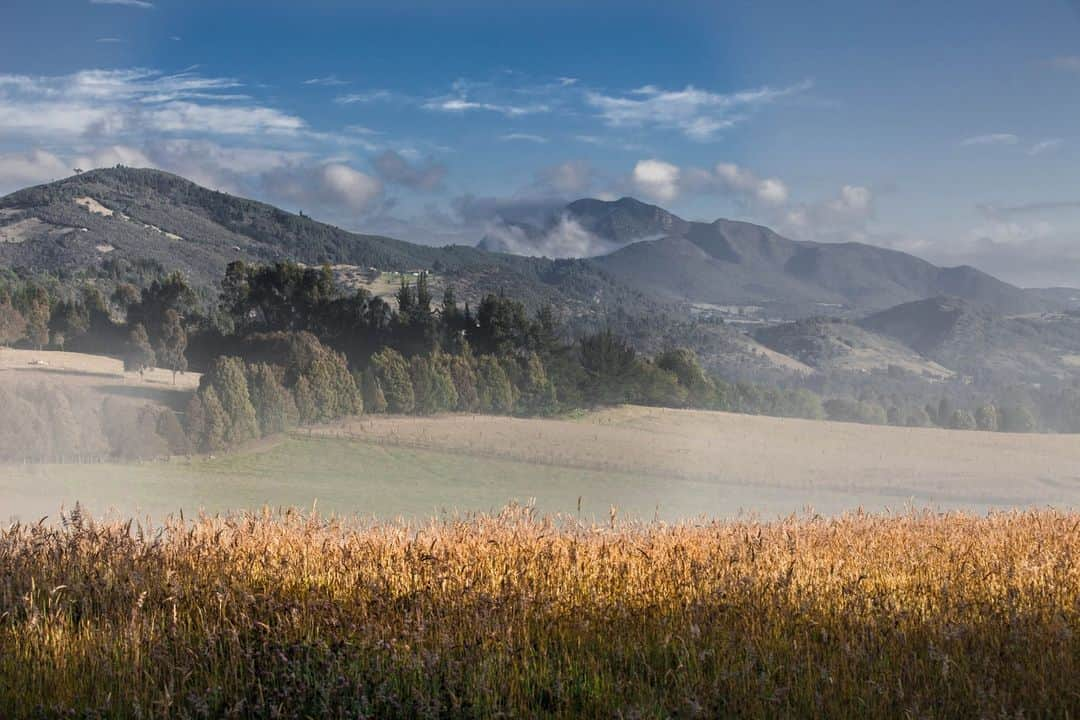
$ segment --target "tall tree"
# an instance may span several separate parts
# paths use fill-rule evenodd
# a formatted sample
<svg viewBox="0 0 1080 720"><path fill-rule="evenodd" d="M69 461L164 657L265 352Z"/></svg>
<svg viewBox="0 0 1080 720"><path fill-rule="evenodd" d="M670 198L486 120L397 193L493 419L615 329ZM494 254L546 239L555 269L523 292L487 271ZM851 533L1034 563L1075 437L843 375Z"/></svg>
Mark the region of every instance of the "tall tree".
<svg viewBox="0 0 1080 720"><path fill-rule="evenodd" d="M27 336L37 350L41 350L49 341L49 324L51 317L51 305L48 291L42 286L34 284L27 289L26 308L25 316L27 324Z"/></svg>
<svg viewBox="0 0 1080 720"><path fill-rule="evenodd" d="M297 423L298 411L292 394L282 383L279 369L266 363L256 363L248 366L248 384L252 403L255 409L261 435L266 436L287 431Z"/></svg>
<svg viewBox="0 0 1080 720"><path fill-rule="evenodd" d="M128 372L137 372L142 376L145 370L154 368L156 362L156 358L145 327L139 323L134 326L130 332L124 360L124 370Z"/></svg>
<svg viewBox="0 0 1080 720"><path fill-rule="evenodd" d="M171 308L166 310L161 332L161 336L156 353L159 366L172 371L173 383L175 385L177 372L182 373L187 370L188 364L186 353L188 342L187 334L178 312Z"/></svg>
<svg viewBox="0 0 1080 720"><path fill-rule="evenodd" d="M409 365L401 354L391 348L384 348L371 357L371 366L384 394L390 412L406 414L412 412L415 406L415 395L409 370Z"/></svg>
<svg viewBox="0 0 1080 720"><path fill-rule="evenodd" d="M504 369L497 359L490 355L484 355L479 358L477 373L477 384L478 404L481 412L501 414L509 413L513 410L514 402L514 389Z"/></svg>
<svg viewBox="0 0 1080 720"><path fill-rule="evenodd" d="M12 305L11 298L5 294L0 300L0 347L11 344L23 338L26 333L27 322L21 313Z"/></svg>
<svg viewBox="0 0 1080 720"><path fill-rule="evenodd" d="M227 445L234 446L258 436L258 424L248 388L245 364L240 358L221 356L214 361L201 380L201 386L213 389L225 412L229 423L225 435Z"/></svg>

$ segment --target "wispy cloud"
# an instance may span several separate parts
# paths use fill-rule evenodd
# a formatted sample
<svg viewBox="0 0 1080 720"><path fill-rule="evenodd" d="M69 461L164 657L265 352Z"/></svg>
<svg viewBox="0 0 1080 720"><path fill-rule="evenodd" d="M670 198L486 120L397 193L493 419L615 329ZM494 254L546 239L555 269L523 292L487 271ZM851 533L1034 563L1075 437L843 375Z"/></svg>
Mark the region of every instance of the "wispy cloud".
<svg viewBox="0 0 1080 720"><path fill-rule="evenodd" d="M765 87L733 93L716 93L689 86L681 90L666 90L650 85L641 87L620 96L591 92L586 93L586 102L599 113L599 117L610 127L656 127L679 131L692 140L703 141L712 139L721 131L731 127L744 118L741 114L784 97L806 91L813 85L809 80L796 85L780 88Z"/></svg>
<svg viewBox="0 0 1080 720"><path fill-rule="evenodd" d="M542 144L549 142L547 138L539 135L527 133L508 133L500 136L499 139L505 142L521 141Z"/></svg>
<svg viewBox="0 0 1080 720"><path fill-rule="evenodd" d="M544 104L522 105L514 105L472 101L462 97L444 97L431 99L422 105L423 109L452 113L462 113L475 110L494 112L510 117L516 117L533 114L550 112L550 107Z"/></svg>
<svg viewBox="0 0 1080 720"><path fill-rule="evenodd" d="M253 102L247 95L234 92L242 83L230 78L205 77L191 72L167 74L145 69L86 70L63 76L0 75L0 132L39 138L44 135L104 138L135 134L193 132L202 134L299 133L307 128L305 121L297 116Z"/></svg>
<svg viewBox="0 0 1080 720"><path fill-rule="evenodd" d="M391 90L378 89L368 91L348 94L339 96L334 99L335 103L344 105L361 103L384 102L393 100L402 97Z"/></svg>
<svg viewBox="0 0 1080 720"><path fill-rule="evenodd" d="M404 186L416 190L430 191L439 189L446 174L446 169L445 165L428 160L425 164L412 164L403 153L387 150L375 158L373 163L377 173L384 181Z"/></svg>
<svg viewBox="0 0 1080 720"><path fill-rule="evenodd" d="M90 0L90 4L103 5L111 5L131 7L146 9L150 9L154 7L153 3L146 0Z"/></svg>
<svg viewBox="0 0 1080 720"><path fill-rule="evenodd" d="M335 75L328 75L330 76L312 78L304 81L303 85L335 87L333 86L342 86L350 84L350 81L340 79Z"/></svg>
<svg viewBox="0 0 1080 720"><path fill-rule="evenodd" d="M976 146L999 145L1014 145L1018 143L1019 139L1017 135L1010 133L989 133L970 137L962 139L959 144L963 147Z"/></svg>
<svg viewBox="0 0 1080 720"><path fill-rule="evenodd" d="M1029 155L1037 155L1054 150L1061 146L1063 144L1063 140L1059 138L1054 138L1040 141L1032 145L1028 152Z"/></svg>
<svg viewBox="0 0 1080 720"><path fill-rule="evenodd" d="M1035 214L1068 210L1080 210L1080 201L1066 201L1042 201L1010 205L984 204L977 205L976 209L984 216L993 219L997 219L1020 215Z"/></svg>
<svg viewBox="0 0 1080 720"><path fill-rule="evenodd" d="M108 44L115 44L124 42L121 38L115 37L101 37L96 40L97 43Z"/></svg>
<svg viewBox="0 0 1080 720"><path fill-rule="evenodd" d="M472 111L480 111L496 113L509 117L517 117L551 112L551 106L545 102L536 102L524 104L508 101L505 97L508 93L506 88L491 82L483 82L460 78L452 83L450 92L444 95L428 98L421 104L422 108L431 111L462 114ZM522 94L533 95L550 93L552 86L534 85L522 85L512 89L513 94Z"/></svg>

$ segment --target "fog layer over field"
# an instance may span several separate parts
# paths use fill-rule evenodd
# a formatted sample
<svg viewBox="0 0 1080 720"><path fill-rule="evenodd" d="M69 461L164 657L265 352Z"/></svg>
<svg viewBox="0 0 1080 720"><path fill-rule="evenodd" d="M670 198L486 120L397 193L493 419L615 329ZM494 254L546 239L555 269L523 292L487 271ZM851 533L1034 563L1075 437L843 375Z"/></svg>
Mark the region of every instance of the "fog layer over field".
<svg viewBox="0 0 1080 720"><path fill-rule="evenodd" d="M34 520L80 501L92 512L159 517L182 510L190 517L201 509L212 512L268 506L295 506L351 515L426 517L443 512L496 510L511 501L534 502L540 510L604 519L614 505L622 516L675 520L703 515L729 517L751 513L767 518L812 510L830 515L857 508L902 510L907 506L977 511L1024 506L1080 507L1080 447L1072 436L1026 435L883 427L718 413L623 407L567 419L514 419L467 415L426 418L379 416L268 440L224 456L129 464L9 466L0 478L0 516Z"/></svg>

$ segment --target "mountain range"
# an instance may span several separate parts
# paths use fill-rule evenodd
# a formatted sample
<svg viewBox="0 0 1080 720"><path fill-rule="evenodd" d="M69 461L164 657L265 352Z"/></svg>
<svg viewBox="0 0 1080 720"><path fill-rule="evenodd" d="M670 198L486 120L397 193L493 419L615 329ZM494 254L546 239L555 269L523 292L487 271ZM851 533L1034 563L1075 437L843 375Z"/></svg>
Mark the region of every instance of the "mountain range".
<svg viewBox="0 0 1080 720"><path fill-rule="evenodd" d="M1068 363L1060 359L1080 352L1078 320L1061 312L1077 306L1080 291L1064 288L1026 291L969 266L943 268L906 253L859 243L819 243L790 240L763 226L737 221L694 222L629 197L613 201L582 199L558 208L545 219L504 223L526 245L569 225L609 252L594 257L554 259L516 255L497 234L482 238L478 246L426 246L377 235L354 233L263 203L207 189L180 177L156 170L119 167L88 172L0 197L0 267L25 273L47 273L61 279L124 278L142 271L182 270L207 299L212 298L228 261L264 262L289 259L307 264L328 264L360 274L431 272L441 285L453 285L461 298L475 303L483 293L506 291L533 308L549 303L577 330L607 323L638 338L644 348L688 340L718 363L796 370L849 368L845 347L876 368L896 362L931 377L985 368L976 358L994 357L992 365L1012 368L1025 362L1044 373L1059 374ZM704 315L765 325L755 332L742 332L729 322L690 323ZM828 315L840 323L806 322L807 318Z"/></svg>

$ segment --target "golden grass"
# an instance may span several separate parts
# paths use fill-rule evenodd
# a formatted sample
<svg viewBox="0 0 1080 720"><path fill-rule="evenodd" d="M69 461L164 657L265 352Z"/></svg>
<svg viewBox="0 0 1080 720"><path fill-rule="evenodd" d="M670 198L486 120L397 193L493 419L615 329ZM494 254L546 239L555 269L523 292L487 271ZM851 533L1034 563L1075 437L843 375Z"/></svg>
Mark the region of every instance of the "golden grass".
<svg viewBox="0 0 1080 720"><path fill-rule="evenodd" d="M424 524L360 524L300 515L239 515L168 524L151 532L129 524L95 524L76 516L61 526L15 525L0 533L0 716L154 717L726 717L1076 717L1080 712L1080 515L1053 511L1012 512L987 516L925 514L795 518L773 523L735 522L672 525L620 523L593 527L512 507L501 514Z"/></svg>

